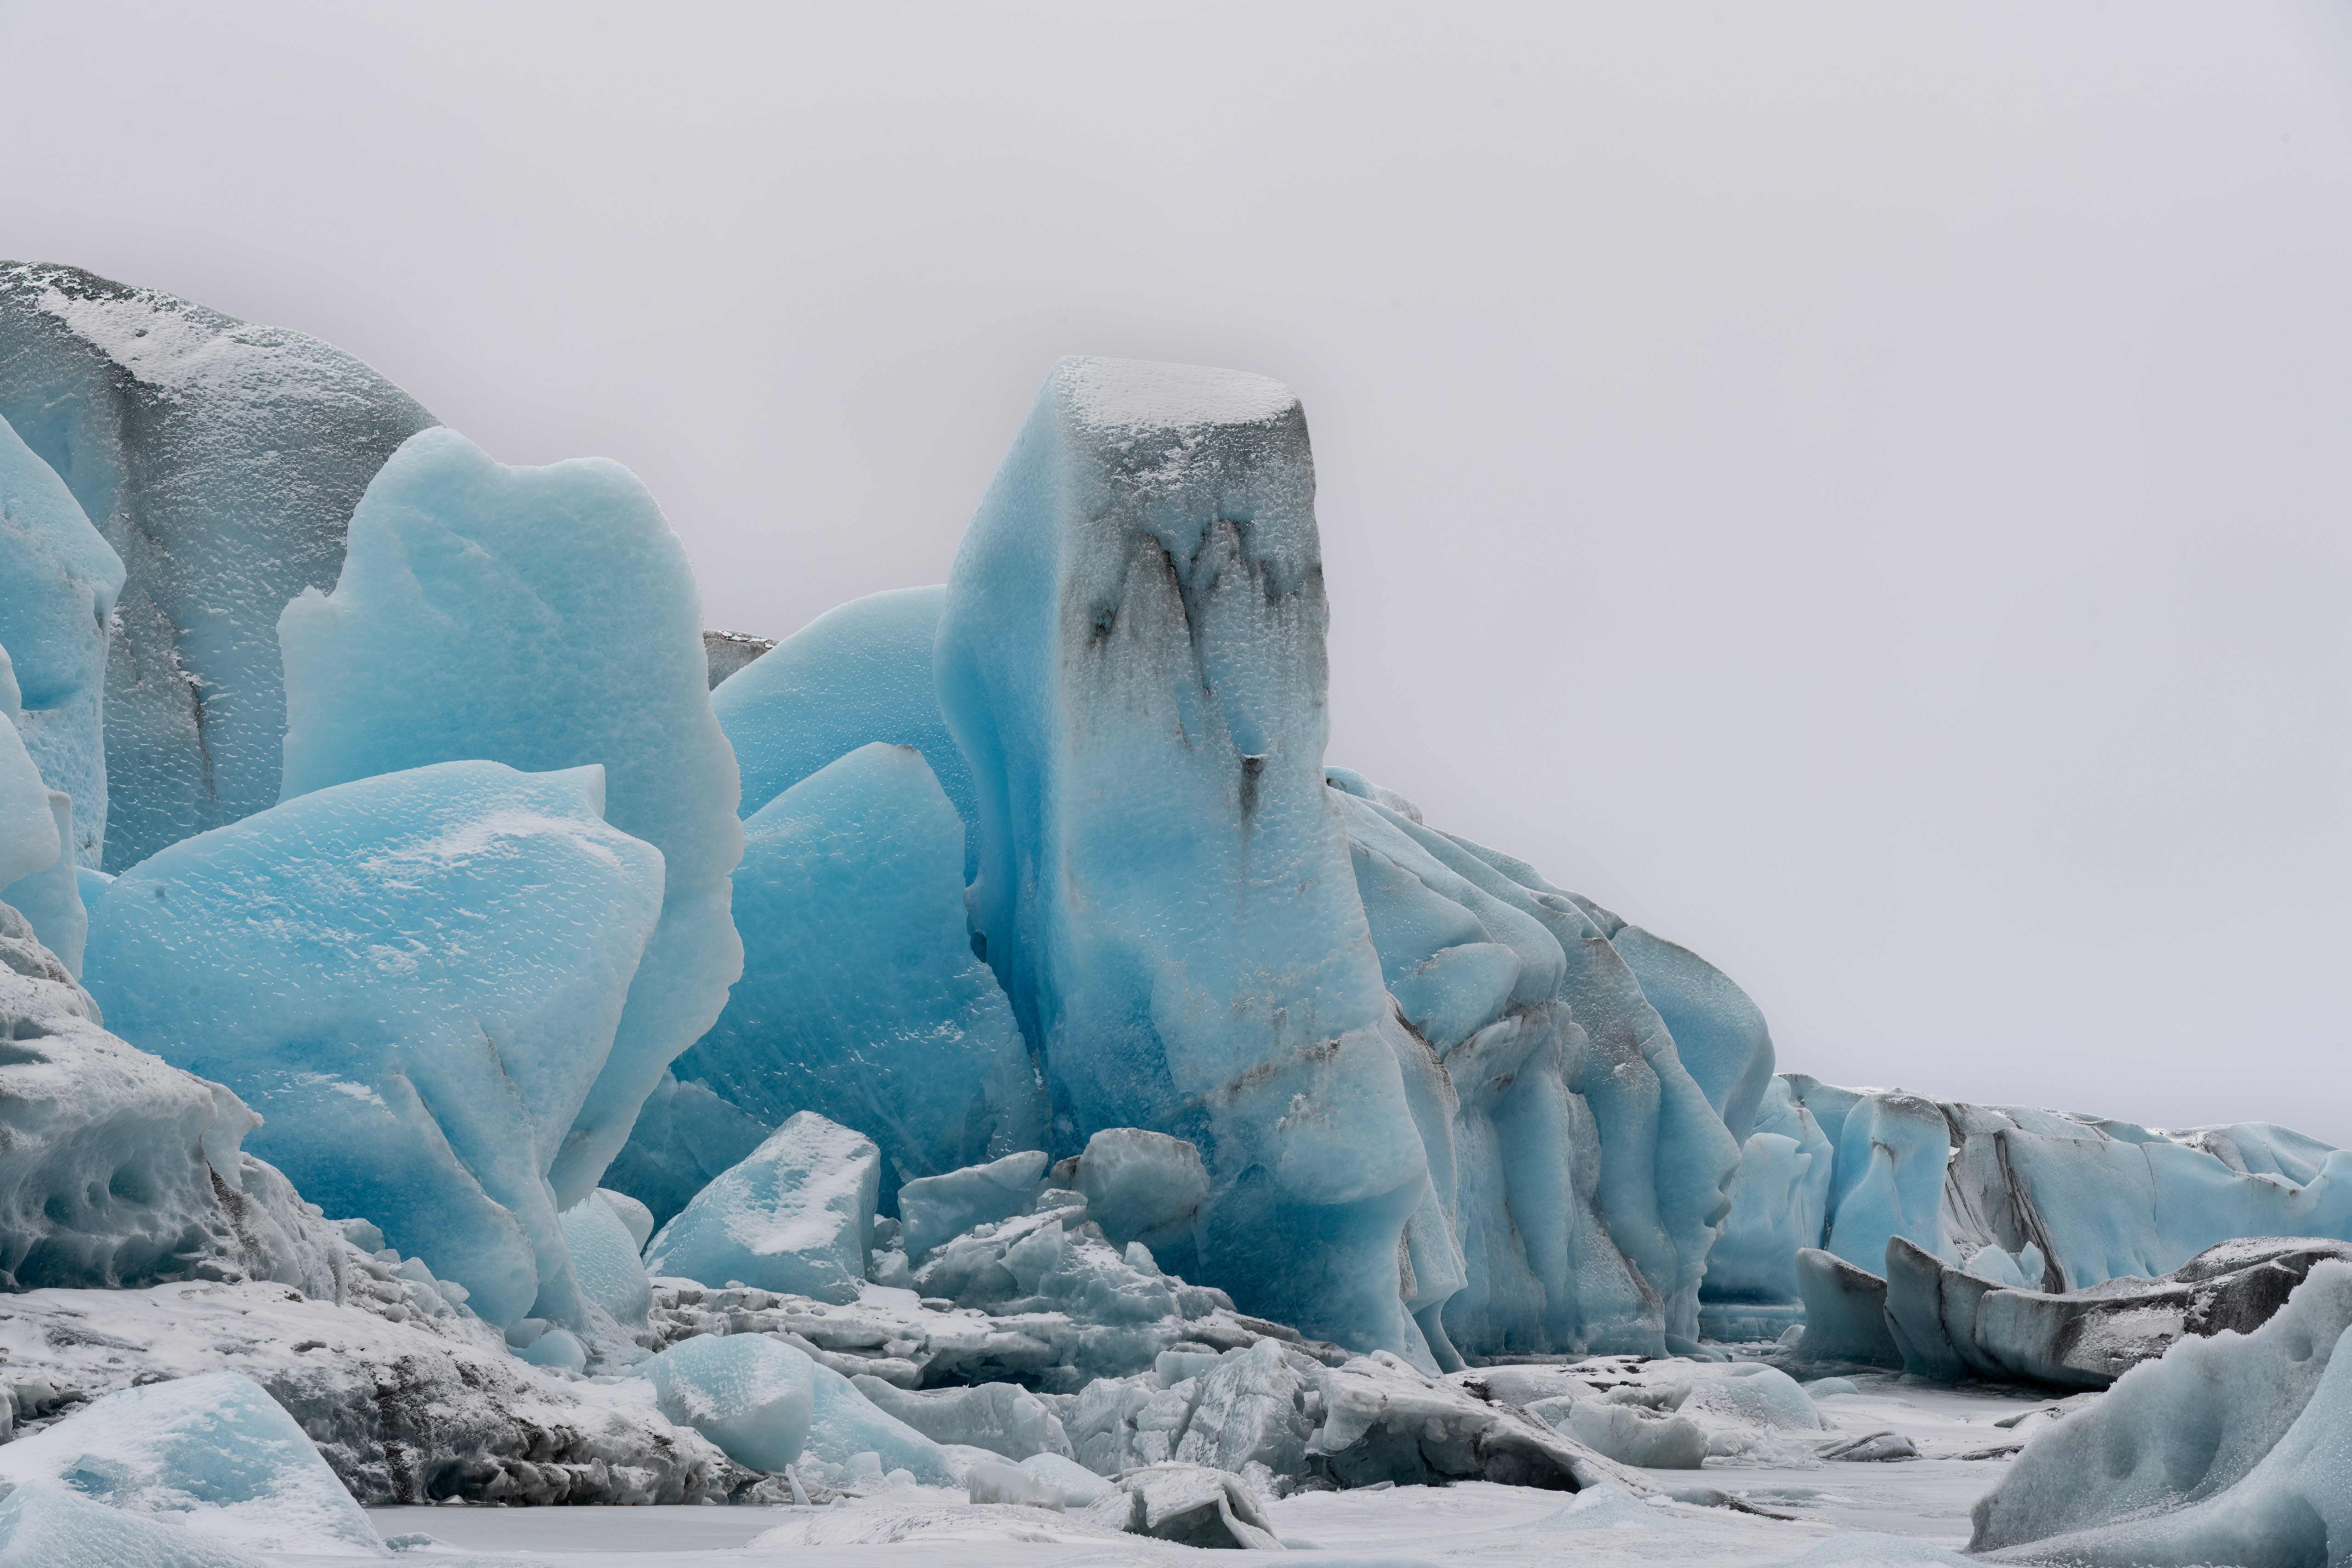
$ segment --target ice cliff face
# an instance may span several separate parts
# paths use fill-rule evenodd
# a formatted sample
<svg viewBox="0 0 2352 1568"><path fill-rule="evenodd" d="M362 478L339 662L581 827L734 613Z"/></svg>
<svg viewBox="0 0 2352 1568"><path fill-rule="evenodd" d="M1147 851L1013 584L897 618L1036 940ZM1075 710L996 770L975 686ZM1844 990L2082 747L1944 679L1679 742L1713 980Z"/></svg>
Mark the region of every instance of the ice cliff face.
<svg viewBox="0 0 2352 1568"><path fill-rule="evenodd" d="M277 800L285 713L276 623L278 611L303 588L331 586L341 563L346 527L360 493L402 440L436 422L415 401L352 356L298 333L247 323L155 290L126 287L68 266L0 263L0 416L61 479L122 563L121 598L106 664L106 769L115 804L106 814L105 868L119 870L189 835L240 818Z"/></svg>
<svg viewBox="0 0 2352 1568"><path fill-rule="evenodd" d="M1400 1236L1428 1188L1428 1169L1389 1034L1393 1022L1347 858L1345 826L1323 779L1326 614L1305 418L1288 390L1257 376L1179 366L1077 359L1057 364L967 533L951 574L936 651L940 708L976 778L982 830L972 927L1043 1061L1059 1144L1120 1124L1175 1132L1200 1147L1213 1184L1200 1224L1206 1270L1247 1307L1349 1342L1425 1348L1400 1298Z"/></svg>

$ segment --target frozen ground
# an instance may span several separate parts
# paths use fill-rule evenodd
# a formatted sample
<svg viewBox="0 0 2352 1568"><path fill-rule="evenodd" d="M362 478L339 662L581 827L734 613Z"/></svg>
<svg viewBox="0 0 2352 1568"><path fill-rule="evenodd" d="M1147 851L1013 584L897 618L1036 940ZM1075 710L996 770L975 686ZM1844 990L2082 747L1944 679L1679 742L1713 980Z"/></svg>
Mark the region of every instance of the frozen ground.
<svg viewBox="0 0 2352 1568"><path fill-rule="evenodd" d="M1822 1410L1843 1436L1891 1429L1911 1438L1923 1458L1906 1462L1764 1466L1712 1458L1703 1471L1645 1471L1664 1489L1709 1486L1787 1520L1683 1503L1577 1508L1572 1495L1489 1484L1306 1493L1270 1505L1269 1512L1286 1541L1315 1545L1298 1563L1534 1565L1573 1558L1579 1564L1785 1564L1839 1531L1865 1531L1908 1537L1956 1551L1968 1540L1969 1506L1997 1480L2007 1460L1958 1458L2015 1440L1994 1422L2048 1404L2019 1394L1952 1390L1882 1375L1855 1378L1862 1393L1826 1399ZM775 1563L808 1568L981 1568L984 1565L1161 1563L1190 1558L1193 1549L1096 1531L1074 1517L1008 1506L971 1507L955 1492L909 1488L824 1509L688 1507L593 1508L401 1507L368 1510L385 1538L427 1533L446 1546L403 1552L405 1561L455 1565L479 1552L533 1563L675 1568ZM286 1556L271 1559L290 1568L350 1560Z"/></svg>

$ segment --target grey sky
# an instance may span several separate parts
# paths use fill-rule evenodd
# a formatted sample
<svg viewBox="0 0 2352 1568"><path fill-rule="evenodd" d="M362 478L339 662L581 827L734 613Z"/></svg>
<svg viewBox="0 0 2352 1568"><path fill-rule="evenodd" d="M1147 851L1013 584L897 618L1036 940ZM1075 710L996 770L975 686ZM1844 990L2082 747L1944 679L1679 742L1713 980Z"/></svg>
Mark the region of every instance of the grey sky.
<svg viewBox="0 0 2352 1568"><path fill-rule="evenodd" d="M1303 395L1316 438L1334 622L1334 756L1727 968L1766 1008L1788 1068L1969 1099L2053 1103L2159 1123L2268 1118L2352 1143L2345 990L2352 777L2352 14L2341 5L1998 4L880 6L393 5L0 6L16 158L0 189L0 255L74 262L341 344L509 462L603 453L644 475L696 557L712 624L781 635L848 596L943 577L958 536L1052 358L1074 351L1227 364L1281 377Z"/></svg>

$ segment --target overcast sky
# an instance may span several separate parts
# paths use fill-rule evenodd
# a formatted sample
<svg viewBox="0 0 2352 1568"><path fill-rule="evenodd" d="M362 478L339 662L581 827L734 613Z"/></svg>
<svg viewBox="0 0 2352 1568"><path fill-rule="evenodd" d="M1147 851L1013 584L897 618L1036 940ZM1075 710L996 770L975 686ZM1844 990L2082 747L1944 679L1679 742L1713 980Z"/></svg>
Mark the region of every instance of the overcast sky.
<svg viewBox="0 0 2352 1568"><path fill-rule="evenodd" d="M1074 352L1226 364L1280 377L1304 397L1317 447L1334 655L1332 756L1418 799L1433 823L1492 842L1725 967L1766 1009L1785 1068L1978 1100L2041 1102L2163 1124L2266 1118L2352 1143L2352 8L2242 3L1337 5L21 5L0 0L13 159L0 184L0 255L72 262L341 344L509 462L610 455L646 479L697 561L710 624L781 636L847 597L943 578L960 533L1052 359Z"/></svg>

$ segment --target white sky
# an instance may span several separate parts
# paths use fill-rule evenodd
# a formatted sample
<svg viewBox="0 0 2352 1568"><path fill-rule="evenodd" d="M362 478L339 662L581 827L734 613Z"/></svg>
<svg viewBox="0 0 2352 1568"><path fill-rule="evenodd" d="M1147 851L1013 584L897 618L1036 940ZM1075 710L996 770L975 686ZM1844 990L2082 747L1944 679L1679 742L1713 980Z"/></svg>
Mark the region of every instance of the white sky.
<svg viewBox="0 0 2352 1568"><path fill-rule="evenodd" d="M24 5L0 0L12 160L0 183L0 255L67 261L326 338L366 358L507 461L607 454L644 475L697 559L711 624L779 636L849 596L943 577L958 536L1052 358L1071 351L1224 364L1276 375L1303 395L1318 447L1335 659L1333 755L1725 967L1767 1010L1785 1068L1982 1100L2042 1102L2162 1123L2267 1118L2352 1143L2352 8L2236 2L1435 5Z"/></svg>

